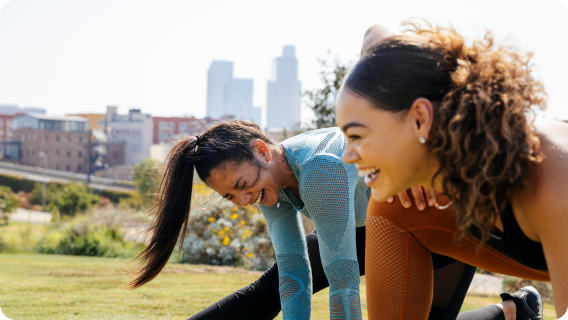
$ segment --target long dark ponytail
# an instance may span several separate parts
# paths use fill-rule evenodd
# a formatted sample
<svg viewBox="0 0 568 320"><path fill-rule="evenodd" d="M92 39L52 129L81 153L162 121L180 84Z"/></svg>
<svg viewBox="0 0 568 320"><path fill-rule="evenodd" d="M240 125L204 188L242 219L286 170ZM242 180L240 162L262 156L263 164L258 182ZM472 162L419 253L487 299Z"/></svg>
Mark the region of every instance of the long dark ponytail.
<svg viewBox="0 0 568 320"><path fill-rule="evenodd" d="M194 137L188 137L178 140L168 154L163 177L160 184L160 190L153 212L155 218L147 232L151 235L149 244L136 259L141 263L135 274L136 278L130 282L130 287L134 289L141 286L155 278L161 271L168 261L175 248L178 238L180 239L179 249L181 253L189 219L193 186L194 170L198 173L199 178L205 182L213 169L228 162L238 164L244 161L253 161L254 157L251 142L256 139L260 139L271 146L275 145L271 138L255 124L249 121L237 120L219 124L209 129L202 135Z"/></svg>

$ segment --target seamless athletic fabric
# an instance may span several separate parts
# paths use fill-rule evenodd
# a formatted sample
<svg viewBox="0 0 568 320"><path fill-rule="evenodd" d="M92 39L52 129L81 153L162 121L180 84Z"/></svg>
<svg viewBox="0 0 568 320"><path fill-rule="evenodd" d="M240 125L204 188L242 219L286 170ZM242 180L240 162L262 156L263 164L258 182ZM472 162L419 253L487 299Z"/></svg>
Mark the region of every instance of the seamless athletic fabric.
<svg viewBox="0 0 568 320"><path fill-rule="evenodd" d="M189 318L188 320L216 320L221 319L244 320L272 320L280 313L281 309L279 286L278 265L276 264L264 272L262 276L255 282L227 296ZM433 305L430 311L429 320L455 320L461 307L476 268L450 258L436 254L432 254L432 258L435 280ZM313 294L329 286L321 261L317 234L316 230L306 236L306 240L313 279ZM360 276L364 275L365 241L366 232L365 227L358 227L356 231L356 245ZM471 311L471 318L463 318L461 313L458 320L475 319L475 316L482 316L489 320L502 320L498 316L491 318L486 317L487 311L481 309L478 315L478 310Z"/></svg>
<svg viewBox="0 0 568 320"><path fill-rule="evenodd" d="M533 269L522 264L489 246L481 244L479 240L469 233L459 242L455 242L461 234L457 228L455 213L451 208L442 211L432 207L420 212L414 207L407 209L386 203L380 203L370 200L367 215L366 282L367 292L367 303L369 319L427 319L432 295L432 263L430 253L435 252L493 272L542 281L549 281L549 276L547 271ZM383 289L389 287L388 291Z"/></svg>
<svg viewBox="0 0 568 320"><path fill-rule="evenodd" d="M299 190L302 202L286 189L280 192L278 204L271 207L260 205L260 209L266 220L275 250L279 276L279 288L283 315L283 319L309 319L311 314L312 278L300 212L313 220L318 233L320 254L324 271L330 286L330 319L362 319L359 290L359 265L356 253L355 228L365 225L366 212L370 191L360 178L354 165L347 165L342 162L341 158L346 142L345 138L338 128L330 128L311 131L286 140L282 142L288 163L299 182Z"/></svg>

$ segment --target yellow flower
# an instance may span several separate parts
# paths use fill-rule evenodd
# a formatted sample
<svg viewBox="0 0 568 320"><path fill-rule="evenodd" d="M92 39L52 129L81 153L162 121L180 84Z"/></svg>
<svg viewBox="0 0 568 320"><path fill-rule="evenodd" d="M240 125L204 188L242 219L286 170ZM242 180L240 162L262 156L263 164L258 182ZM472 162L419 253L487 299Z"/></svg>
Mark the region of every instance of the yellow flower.
<svg viewBox="0 0 568 320"><path fill-rule="evenodd" d="M218 232L218 236L222 236L226 233L224 232L226 231L222 230Z"/></svg>
<svg viewBox="0 0 568 320"><path fill-rule="evenodd" d="M237 213L233 213L235 214L231 215L230 219L233 220L237 219L238 218L238 214Z"/></svg>
<svg viewBox="0 0 568 320"><path fill-rule="evenodd" d="M229 227L227 226L225 226L224 230L227 231L229 231Z"/></svg>
<svg viewBox="0 0 568 320"><path fill-rule="evenodd" d="M243 249L244 251L248 251L248 248L244 247Z"/></svg>
<svg viewBox="0 0 568 320"><path fill-rule="evenodd" d="M211 223L212 223L216 221L217 220L213 217L211 217L207 220Z"/></svg>
<svg viewBox="0 0 568 320"><path fill-rule="evenodd" d="M254 233L250 230L245 230L243 233L242 238L243 240L249 236L250 236Z"/></svg>
<svg viewBox="0 0 568 320"><path fill-rule="evenodd" d="M245 225L246 223L243 219L242 221L241 219L240 224Z"/></svg>
<svg viewBox="0 0 568 320"><path fill-rule="evenodd" d="M229 245L231 241L229 237L226 236L223 241L223 245L225 246Z"/></svg>
<svg viewBox="0 0 568 320"><path fill-rule="evenodd" d="M236 206L231 209L235 211L235 212L238 211L238 206Z"/></svg>
<svg viewBox="0 0 568 320"><path fill-rule="evenodd" d="M252 258L254 257L252 253L248 253L247 256L247 257Z"/></svg>

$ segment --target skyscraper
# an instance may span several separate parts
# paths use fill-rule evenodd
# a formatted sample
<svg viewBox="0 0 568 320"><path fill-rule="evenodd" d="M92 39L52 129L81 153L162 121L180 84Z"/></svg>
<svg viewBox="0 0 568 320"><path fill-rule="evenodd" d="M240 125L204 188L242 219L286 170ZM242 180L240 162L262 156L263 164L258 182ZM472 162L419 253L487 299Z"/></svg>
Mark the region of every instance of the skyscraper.
<svg viewBox="0 0 568 320"><path fill-rule="evenodd" d="M301 108L300 104L301 94L301 83L298 79L298 62L295 56L295 47L289 45L283 47L283 52L282 57L278 57L273 60L272 67L272 79L267 82L267 128L272 129L280 129L284 127L290 129L296 126L301 121L300 114Z"/></svg>
<svg viewBox="0 0 568 320"><path fill-rule="evenodd" d="M253 106L253 79L232 79L226 87L225 96L224 114L233 116L238 119L252 119L251 110Z"/></svg>
<svg viewBox="0 0 568 320"><path fill-rule="evenodd" d="M261 107L253 107L253 79L243 79L233 78L233 63L228 61L213 61L208 71L207 108L207 116L214 118L219 118L223 116L230 116L236 119L242 119L251 120L260 126L261 118Z"/></svg>
<svg viewBox="0 0 568 320"><path fill-rule="evenodd" d="M207 84L207 116L215 118L219 118L223 115L225 115L225 93L227 86L233 78L233 62L227 61L213 61L208 71Z"/></svg>

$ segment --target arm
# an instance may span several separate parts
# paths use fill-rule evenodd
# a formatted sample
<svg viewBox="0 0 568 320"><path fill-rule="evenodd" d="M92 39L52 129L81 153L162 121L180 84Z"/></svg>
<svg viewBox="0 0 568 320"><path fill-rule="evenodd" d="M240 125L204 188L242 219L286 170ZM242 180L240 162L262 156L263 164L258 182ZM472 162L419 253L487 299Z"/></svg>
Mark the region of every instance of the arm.
<svg viewBox="0 0 568 320"><path fill-rule="evenodd" d="M272 206L273 207L259 206L266 219L272 241L275 249L278 268L279 280L279 287L281 302L283 319L310 319L312 300L312 281L311 270L303 227L300 213L295 210L289 202L280 201L280 207Z"/></svg>
<svg viewBox="0 0 568 320"><path fill-rule="evenodd" d="M324 270L330 284L329 299L331 318L337 317L343 319L362 319L359 290L360 279L358 262L356 252L355 225L355 215L350 204L352 198L349 193L348 177L347 172L339 160L335 161L327 158L316 157L317 161L313 161L305 165L300 184L300 192L302 199L314 222L318 235L321 259Z"/></svg>

